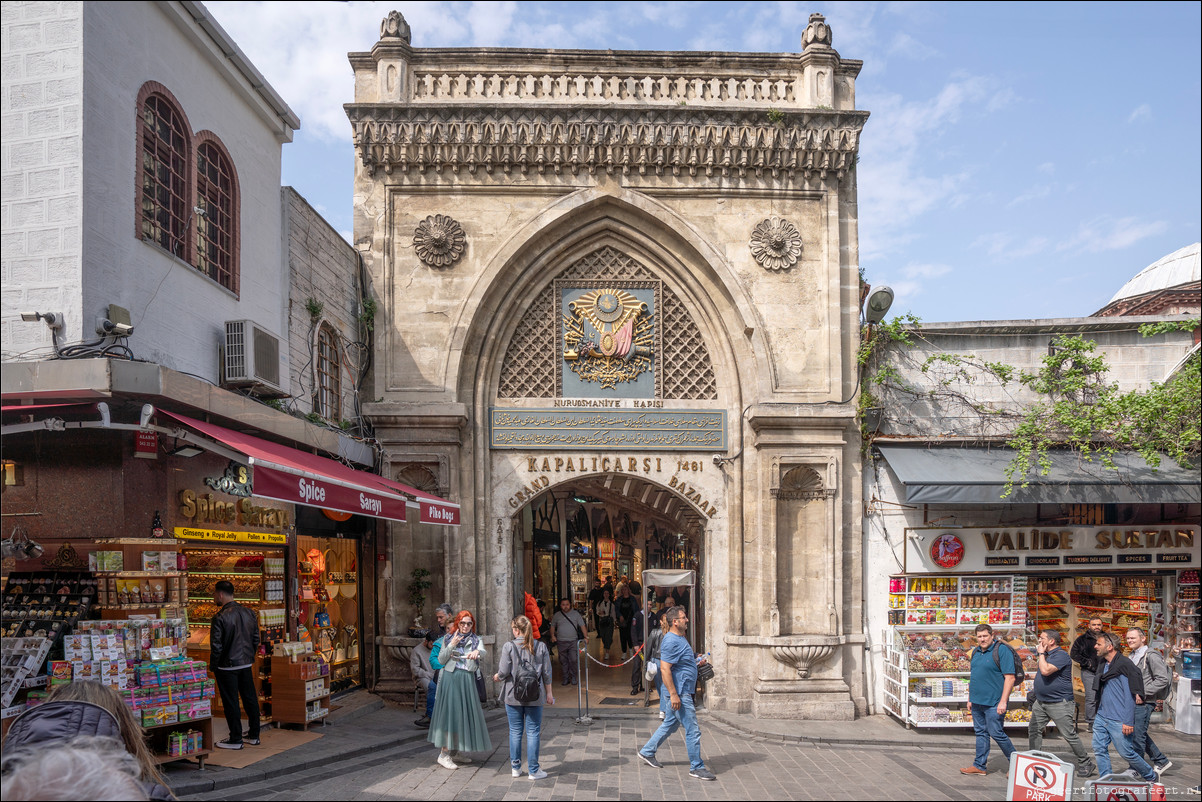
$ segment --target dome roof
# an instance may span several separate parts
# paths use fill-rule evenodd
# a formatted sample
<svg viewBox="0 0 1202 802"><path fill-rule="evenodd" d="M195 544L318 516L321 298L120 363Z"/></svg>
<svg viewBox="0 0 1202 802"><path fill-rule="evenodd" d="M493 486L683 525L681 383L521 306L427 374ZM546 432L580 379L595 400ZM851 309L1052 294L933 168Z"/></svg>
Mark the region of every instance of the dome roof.
<svg viewBox="0 0 1202 802"><path fill-rule="evenodd" d="M1200 244L1197 242L1165 256L1142 270L1125 284L1113 297L1109 303L1176 286L1200 279L1200 264L1199 260Z"/></svg>

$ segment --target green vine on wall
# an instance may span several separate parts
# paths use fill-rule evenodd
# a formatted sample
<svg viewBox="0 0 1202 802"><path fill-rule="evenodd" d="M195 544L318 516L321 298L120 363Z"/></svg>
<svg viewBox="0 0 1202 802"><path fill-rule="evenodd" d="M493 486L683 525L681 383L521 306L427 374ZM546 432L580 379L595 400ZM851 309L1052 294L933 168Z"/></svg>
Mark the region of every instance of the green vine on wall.
<svg viewBox="0 0 1202 802"><path fill-rule="evenodd" d="M1088 460L1096 457L1108 468L1115 468L1114 455L1121 452L1137 453L1154 469L1166 455L1186 469L1194 467L1202 449L1202 382L1199 375L1202 359L1196 350L1165 383L1153 383L1146 389L1124 392L1108 378L1109 368L1096 343L1081 336L1064 334L1053 337L1037 371L1029 372L1004 363L983 360L974 355L938 353L926 358L917 368L931 382L921 387L906 381L895 365L885 363L885 350L912 347L922 338L920 322L910 315L872 329L860 347L859 363L865 372L859 406L862 422L866 411L881 407L890 390L913 400L923 399L937 408L956 406L976 416L983 426L997 425L1016 454L1006 469L1005 499L1017 487L1027 487L1033 470L1044 476L1051 470L1051 449L1069 447ZM1036 400L1018 404L981 400L972 389L985 381L1004 389L1008 386L1034 394ZM1198 329L1198 319L1144 324L1139 331L1144 337ZM866 449L874 434L862 423Z"/></svg>

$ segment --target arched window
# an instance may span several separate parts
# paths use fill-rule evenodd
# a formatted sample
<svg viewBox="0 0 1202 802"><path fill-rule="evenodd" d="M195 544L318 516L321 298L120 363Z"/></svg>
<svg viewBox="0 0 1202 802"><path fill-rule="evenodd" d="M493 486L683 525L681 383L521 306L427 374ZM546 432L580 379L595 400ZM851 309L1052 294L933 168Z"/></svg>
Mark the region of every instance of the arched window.
<svg viewBox="0 0 1202 802"><path fill-rule="evenodd" d="M317 388L315 401L316 413L333 422L341 421L341 398L340 355L337 335L328 324L322 324L318 332L317 357Z"/></svg>
<svg viewBox="0 0 1202 802"><path fill-rule="evenodd" d="M232 292L238 292L238 196L236 175L231 161L218 140L213 135L202 132L199 136L202 140L196 151L196 194L197 200L196 221L196 268Z"/></svg>
<svg viewBox="0 0 1202 802"><path fill-rule="evenodd" d="M189 259L188 225L190 196L189 173L190 136L188 124L178 106L165 90L148 84L143 90L138 109L139 157L138 195L140 204L138 236L155 243L182 259Z"/></svg>

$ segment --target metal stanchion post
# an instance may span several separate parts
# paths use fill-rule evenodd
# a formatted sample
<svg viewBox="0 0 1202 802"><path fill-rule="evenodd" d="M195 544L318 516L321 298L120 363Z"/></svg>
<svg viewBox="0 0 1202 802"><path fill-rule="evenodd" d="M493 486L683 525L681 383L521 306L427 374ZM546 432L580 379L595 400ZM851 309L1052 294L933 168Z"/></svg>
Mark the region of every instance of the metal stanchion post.
<svg viewBox="0 0 1202 802"><path fill-rule="evenodd" d="M583 664L584 662L584 682L583 686L578 685L578 714L580 713L581 703L581 695L583 695L584 707L584 711L582 715L577 715L576 724L581 725L590 725L593 723L588 708L588 668L589 656L587 652L587 636L583 643L583 648L577 641L578 661L580 652L584 653Z"/></svg>

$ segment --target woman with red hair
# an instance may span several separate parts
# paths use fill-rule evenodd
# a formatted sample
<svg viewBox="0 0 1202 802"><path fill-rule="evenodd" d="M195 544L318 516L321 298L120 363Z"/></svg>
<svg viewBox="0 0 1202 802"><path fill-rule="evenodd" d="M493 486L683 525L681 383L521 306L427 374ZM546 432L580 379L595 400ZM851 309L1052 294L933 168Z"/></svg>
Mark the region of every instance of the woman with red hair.
<svg viewBox="0 0 1202 802"><path fill-rule="evenodd" d="M442 748L437 762L447 769L458 769L455 759L462 763L471 762L460 756L452 757L452 752L477 752L492 751L492 746L477 691L475 677L484 646L476 631L475 619L469 611L463 610L457 614L442 641L438 659L441 665L437 694L429 731L428 741Z"/></svg>

